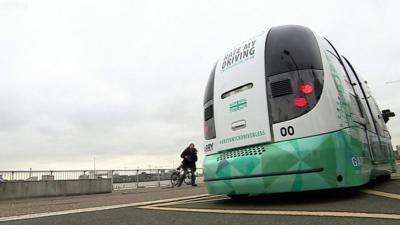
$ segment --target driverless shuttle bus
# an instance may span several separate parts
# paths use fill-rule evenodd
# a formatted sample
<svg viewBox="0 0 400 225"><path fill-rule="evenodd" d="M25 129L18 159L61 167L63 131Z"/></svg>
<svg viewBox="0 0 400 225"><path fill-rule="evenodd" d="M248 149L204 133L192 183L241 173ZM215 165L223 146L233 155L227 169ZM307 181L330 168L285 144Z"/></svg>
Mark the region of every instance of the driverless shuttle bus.
<svg viewBox="0 0 400 225"><path fill-rule="evenodd" d="M276 27L255 36L234 47L223 55L213 68L206 87L204 101L204 149L206 156L204 162L204 180L209 193L214 194L226 194L233 197L241 195L283 192L295 192L311 190L358 186L380 176L389 177L395 170L395 164L389 132L385 124L394 113L387 109L381 112L367 85L348 60L338 52L328 40L319 36L309 29L301 26L288 25Z"/></svg>

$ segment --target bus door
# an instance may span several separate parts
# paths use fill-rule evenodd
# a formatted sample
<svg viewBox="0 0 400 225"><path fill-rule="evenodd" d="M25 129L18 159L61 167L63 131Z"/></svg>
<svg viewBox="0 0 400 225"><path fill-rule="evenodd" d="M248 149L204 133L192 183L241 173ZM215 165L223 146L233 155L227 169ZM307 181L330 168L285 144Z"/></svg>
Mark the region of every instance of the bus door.
<svg viewBox="0 0 400 225"><path fill-rule="evenodd" d="M244 42L225 54L223 58L218 63L215 74L214 93L214 105L216 136L216 141L214 144L217 149L224 150L245 146L269 142L271 141L271 135L267 102L264 66L264 53L265 41L267 33L264 33Z"/></svg>

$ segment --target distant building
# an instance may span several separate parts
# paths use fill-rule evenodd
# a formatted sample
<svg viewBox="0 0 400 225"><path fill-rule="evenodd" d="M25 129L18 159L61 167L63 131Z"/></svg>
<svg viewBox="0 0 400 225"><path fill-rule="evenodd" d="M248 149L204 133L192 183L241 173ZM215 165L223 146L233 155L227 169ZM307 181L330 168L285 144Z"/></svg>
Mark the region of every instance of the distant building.
<svg viewBox="0 0 400 225"><path fill-rule="evenodd" d="M131 175L123 175L116 173L113 174L113 182L116 183L122 183L141 182L152 181L165 180L169 180L171 176L172 171L160 170L160 173L150 173L142 172L138 175L135 174Z"/></svg>

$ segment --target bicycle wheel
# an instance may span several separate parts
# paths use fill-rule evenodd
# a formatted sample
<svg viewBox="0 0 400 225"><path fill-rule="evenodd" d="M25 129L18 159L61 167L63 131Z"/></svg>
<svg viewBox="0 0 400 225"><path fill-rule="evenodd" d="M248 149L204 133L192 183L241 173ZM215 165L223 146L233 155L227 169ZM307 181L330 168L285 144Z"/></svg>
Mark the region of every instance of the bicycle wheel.
<svg viewBox="0 0 400 225"><path fill-rule="evenodd" d="M191 185L191 179L192 173L191 172L187 172L185 176L184 183L187 185Z"/></svg>
<svg viewBox="0 0 400 225"><path fill-rule="evenodd" d="M180 176L179 173L180 172L176 172L176 171L172 173L171 176L171 180L170 178L171 184L173 187L177 185L178 185Z"/></svg>

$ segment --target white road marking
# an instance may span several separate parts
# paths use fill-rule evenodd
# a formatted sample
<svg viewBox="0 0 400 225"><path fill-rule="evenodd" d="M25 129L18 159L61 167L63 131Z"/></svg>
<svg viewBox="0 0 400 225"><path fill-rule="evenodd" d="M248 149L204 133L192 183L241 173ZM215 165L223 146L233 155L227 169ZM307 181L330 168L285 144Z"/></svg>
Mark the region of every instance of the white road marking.
<svg viewBox="0 0 400 225"><path fill-rule="evenodd" d="M31 214L16 216L4 217L0 217L0 222L17 220L30 219L45 217L52 216L63 215L79 213L90 212L105 210L121 208L128 207L134 207L147 205L164 203L174 201L190 200L191 199L200 198L210 196L209 194L203 194L201 195L196 195L183 197L166 199L151 201L125 204L106 206L87 208L61 211L51 212L41 213Z"/></svg>
<svg viewBox="0 0 400 225"><path fill-rule="evenodd" d="M187 204L199 203L212 201L216 201L230 199L230 198L223 196L212 196L208 198L197 198L193 199L185 200L174 202L170 202L158 204L153 204L149 206L155 207L159 207L176 205Z"/></svg>
<svg viewBox="0 0 400 225"><path fill-rule="evenodd" d="M365 189L363 190L362 191L362 192L373 195L380 196L384 197L389 198L400 200L400 194L391 193L387 192L377 191L375 190Z"/></svg>

